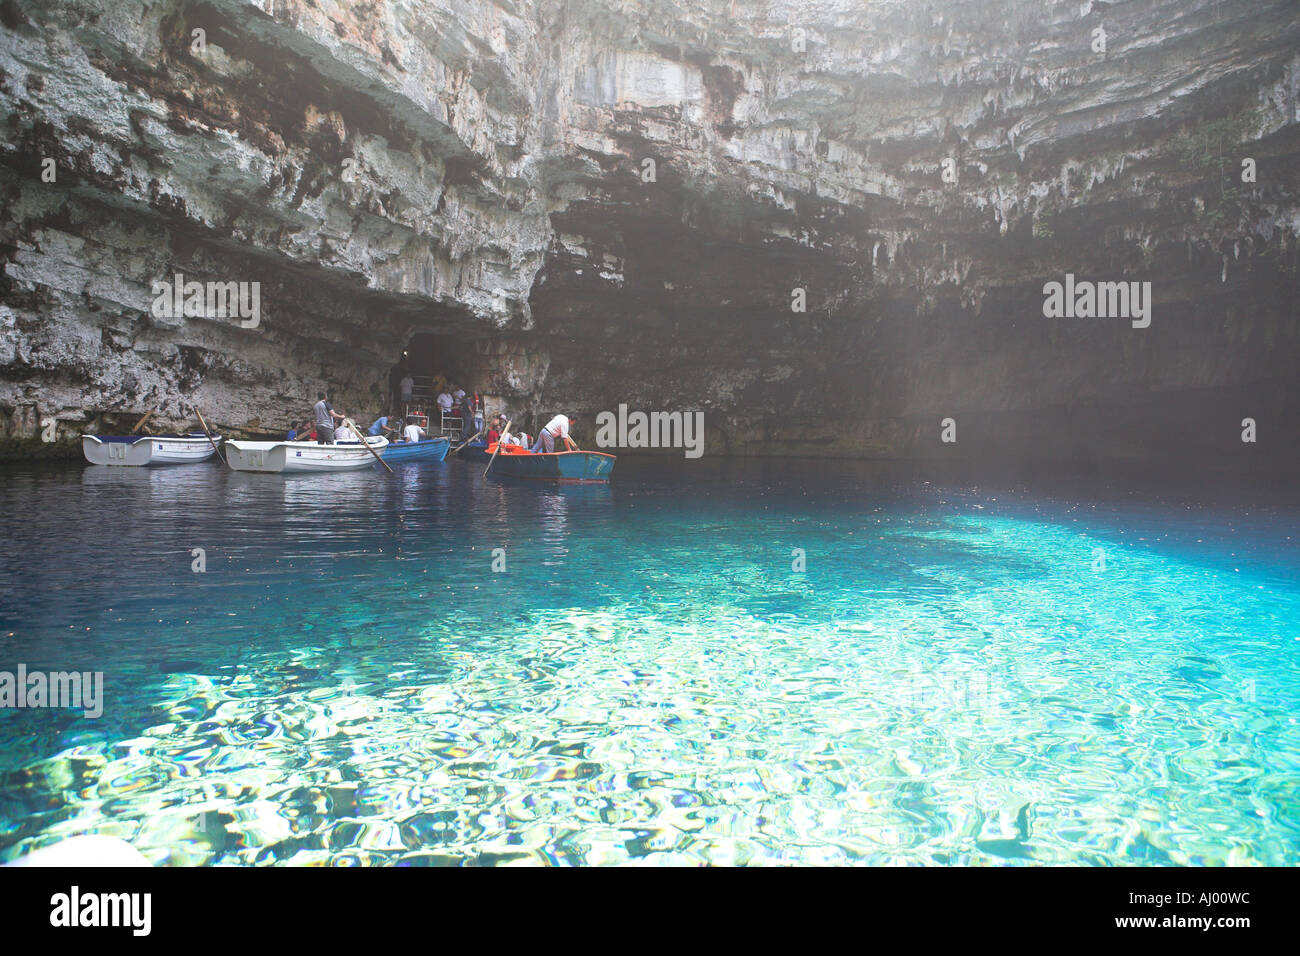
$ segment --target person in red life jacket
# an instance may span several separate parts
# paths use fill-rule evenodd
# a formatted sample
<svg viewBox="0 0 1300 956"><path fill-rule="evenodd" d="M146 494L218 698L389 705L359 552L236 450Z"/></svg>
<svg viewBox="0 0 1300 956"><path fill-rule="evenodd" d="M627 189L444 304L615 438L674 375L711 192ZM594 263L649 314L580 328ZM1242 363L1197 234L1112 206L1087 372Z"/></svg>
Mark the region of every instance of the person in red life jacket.
<svg viewBox="0 0 1300 956"><path fill-rule="evenodd" d="M570 438L571 419L563 414L559 414L552 418L539 432L536 443L531 449L531 453L553 453L555 449L555 439L561 438L568 450L578 450Z"/></svg>

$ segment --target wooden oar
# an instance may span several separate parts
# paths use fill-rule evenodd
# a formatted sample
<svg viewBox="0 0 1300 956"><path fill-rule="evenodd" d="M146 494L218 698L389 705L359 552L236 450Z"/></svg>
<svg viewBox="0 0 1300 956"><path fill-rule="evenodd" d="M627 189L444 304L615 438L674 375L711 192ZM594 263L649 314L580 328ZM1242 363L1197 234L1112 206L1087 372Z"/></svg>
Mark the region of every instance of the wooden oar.
<svg viewBox="0 0 1300 956"><path fill-rule="evenodd" d="M468 439L463 442L454 449L448 452L448 456L456 454L464 447L478 438L483 434L483 430L481 429Z"/></svg>
<svg viewBox="0 0 1300 956"><path fill-rule="evenodd" d="M205 435L208 439L219 460L225 464L226 462L212 437L207 425L203 418L199 410L196 405L194 409L204 430Z"/></svg>
<svg viewBox="0 0 1300 956"><path fill-rule="evenodd" d="M486 477L497 455L500 451L502 444L500 437L488 465L483 473L483 477ZM503 435L509 432L513 420L508 420L505 427L501 433Z"/></svg>
<svg viewBox="0 0 1300 956"><path fill-rule="evenodd" d="M366 440L366 436L352 420L345 418L343 423L347 426L360 438L361 442L371 453L376 459L380 463L392 474L392 469Z"/></svg>
<svg viewBox="0 0 1300 956"><path fill-rule="evenodd" d="M135 434L157 410L157 407L149 411L143 416L139 420L131 430L130 434Z"/></svg>

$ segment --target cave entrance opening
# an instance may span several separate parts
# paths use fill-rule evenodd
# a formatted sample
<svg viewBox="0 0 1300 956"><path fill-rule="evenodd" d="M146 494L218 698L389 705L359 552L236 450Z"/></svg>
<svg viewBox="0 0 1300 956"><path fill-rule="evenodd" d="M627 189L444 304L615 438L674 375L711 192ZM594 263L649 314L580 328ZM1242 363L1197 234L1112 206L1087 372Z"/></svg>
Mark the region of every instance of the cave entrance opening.
<svg viewBox="0 0 1300 956"><path fill-rule="evenodd" d="M452 335L432 333L417 333L411 337L400 360L390 372L390 387L394 406L402 416L415 419L433 436L441 435L453 439L470 436L476 429L474 422L476 412L454 408L450 414L444 413L437 403L437 396L444 391L450 393L460 389L472 397L475 384L472 380L474 348L472 340Z"/></svg>

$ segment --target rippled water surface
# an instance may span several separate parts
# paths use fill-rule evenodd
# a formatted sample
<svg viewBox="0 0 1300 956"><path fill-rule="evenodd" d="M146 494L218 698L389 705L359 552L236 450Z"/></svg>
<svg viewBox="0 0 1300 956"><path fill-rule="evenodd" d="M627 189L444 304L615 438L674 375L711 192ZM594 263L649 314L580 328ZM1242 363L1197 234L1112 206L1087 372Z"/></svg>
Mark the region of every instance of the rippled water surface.
<svg viewBox="0 0 1300 956"><path fill-rule="evenodd" d="M120 835L157 863L848 863L1295 864L1300 861L1300 515L1294 495L1249 478L1232 486L1189 473L1164 483L1100 477L1088 482L946 480L922 469L834 463L652 465L627 459L607 489L488 481L464 461L322 477L239 474L211 465L156 470L11 466L0 474L0 669L103 671L105 707L99 720L66 710L0 710L0 861L81 832ZM193 548L205 549L206 572L194 572Z"/></svg>

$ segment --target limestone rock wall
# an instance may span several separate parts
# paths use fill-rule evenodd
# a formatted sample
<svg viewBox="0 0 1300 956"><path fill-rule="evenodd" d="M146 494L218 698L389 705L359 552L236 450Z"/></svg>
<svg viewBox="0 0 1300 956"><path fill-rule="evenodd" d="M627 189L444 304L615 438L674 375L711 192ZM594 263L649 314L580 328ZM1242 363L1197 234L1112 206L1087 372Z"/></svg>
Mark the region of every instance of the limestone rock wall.
<svg viewBox="0 0 1300 956"><path fill-rule="evenodd" d="M403 344L418 331L461 337L475 350L463 373L524 416L630 407L705 410L711 453L937 454L940 418L958 421L959 445L1032 453L1136 454L1229 450L1243 414L1276 423L1300 410L1296 392L1300 121L1300 10L1290 0L759 0L448 0L4 1L0 10L0 411L11 434L54 416L68 432L108 411L184 424L194 403L225 429L275 428L302 414L323 383L350 412L377 409ZM1042 285L1069 272L1087 280L1151 282L1153 322L1044 318ZM151 284L179 273L198 280L261 282L262 318L256 329L219 317L153 315Z"/></svg>

